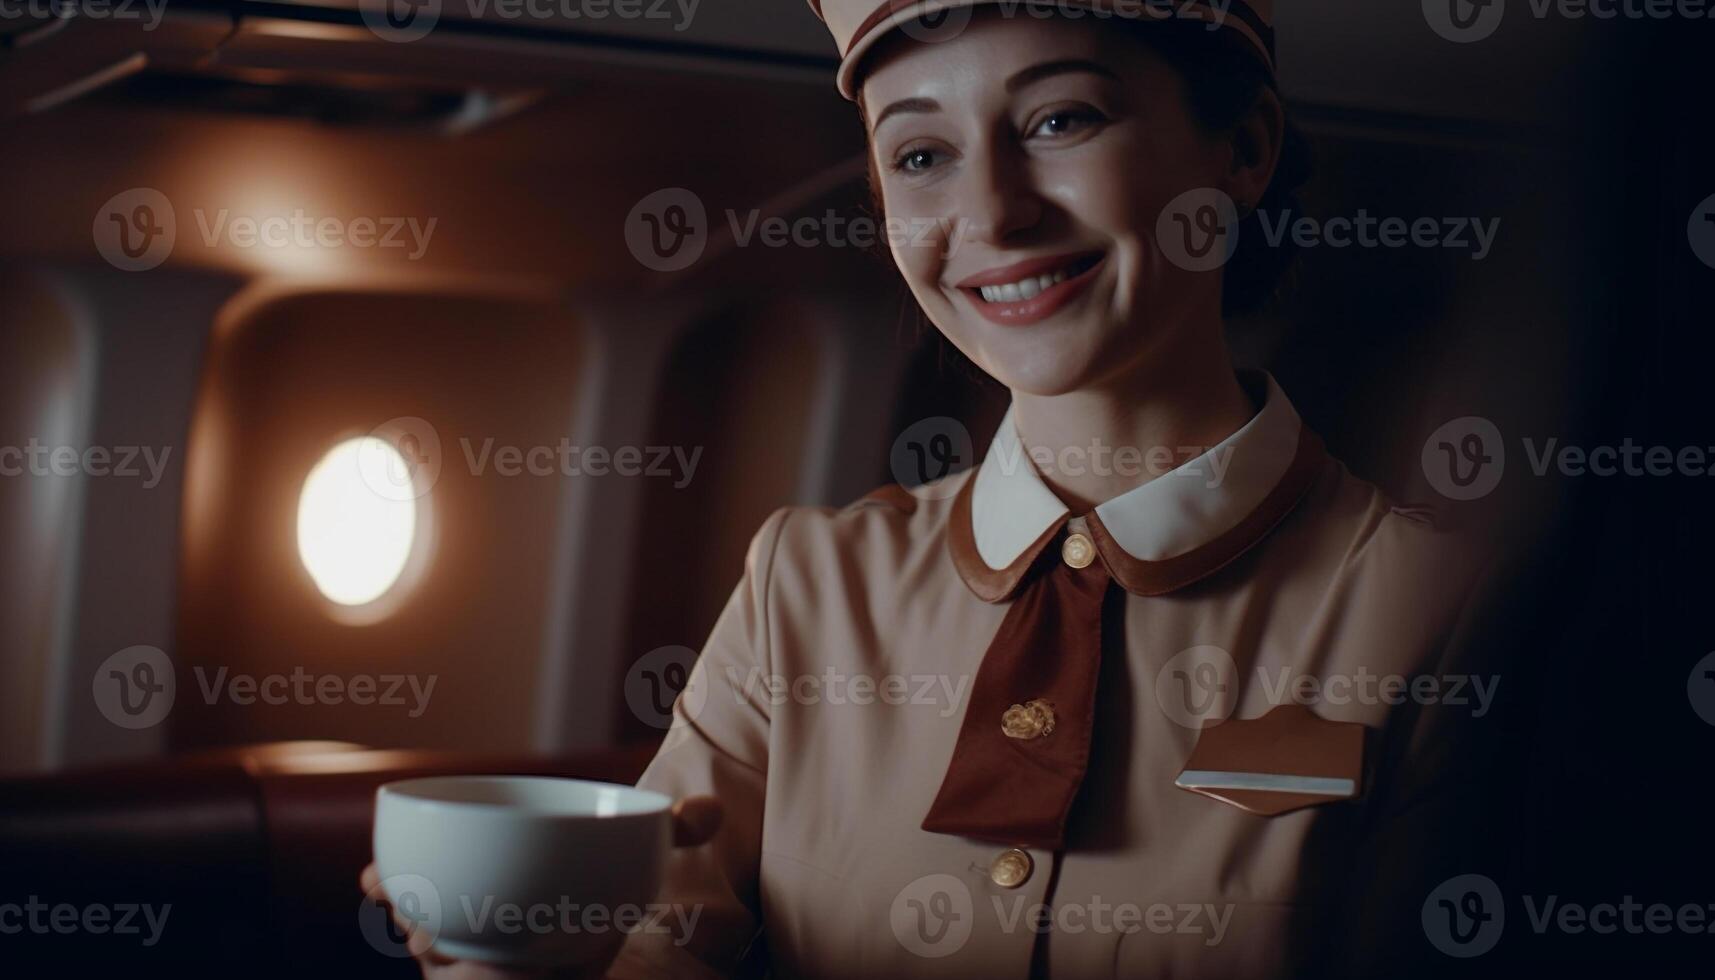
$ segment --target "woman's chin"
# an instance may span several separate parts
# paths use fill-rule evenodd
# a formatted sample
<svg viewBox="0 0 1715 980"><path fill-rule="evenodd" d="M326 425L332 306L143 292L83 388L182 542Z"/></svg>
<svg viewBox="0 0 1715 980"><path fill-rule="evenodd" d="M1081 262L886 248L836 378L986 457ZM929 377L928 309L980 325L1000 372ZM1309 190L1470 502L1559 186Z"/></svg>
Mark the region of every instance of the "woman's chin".
<svg viewBox="0 0 1715 980"><path fill-rule="evenodd" d="M1057 356L1045 361L993 362L980 364L986 373L1015 393L1041 397L1052 397L1076 391L1088 386L1097 374L1089 362Z"/></svg>

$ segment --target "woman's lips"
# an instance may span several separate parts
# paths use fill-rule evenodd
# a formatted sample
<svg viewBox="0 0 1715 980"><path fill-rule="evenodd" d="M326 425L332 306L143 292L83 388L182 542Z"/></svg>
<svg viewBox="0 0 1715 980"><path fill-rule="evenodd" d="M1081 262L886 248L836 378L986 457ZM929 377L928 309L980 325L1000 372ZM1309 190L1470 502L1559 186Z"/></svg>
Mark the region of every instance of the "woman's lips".
<svg viewBox="0 0 1715 980"><path fill-rule="evenodd" d="M1101 252L1073 254L1029 260L979 274L961 281L957 286L979 313L992 322L1003 325L1024 325L1037 322L1053 314L1082 292L1092 280L1104 257Z"/></svg>

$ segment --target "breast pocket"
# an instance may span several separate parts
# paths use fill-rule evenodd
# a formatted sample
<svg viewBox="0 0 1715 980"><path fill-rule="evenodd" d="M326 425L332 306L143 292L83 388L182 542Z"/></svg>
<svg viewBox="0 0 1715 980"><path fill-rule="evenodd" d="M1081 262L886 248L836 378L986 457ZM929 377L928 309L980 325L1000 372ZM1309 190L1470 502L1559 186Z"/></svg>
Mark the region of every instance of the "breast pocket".
<svg viewBox="0 0 1715 980"><path fill-rule="evenodd" d="M1287 704L1254 719L1234 719L1203 729L1174 781L1181 799L1168 808L1186 864L1185 878L1221 901L1282 907L1319 905L1345 877L1362 831L1365 794L1371 773L1367 764L1368 729L1360 723L1327 721L1302 704Z"/></svg>
<svg viewBox="0 0 1715 980"><path fill-rule="evenodd" d="M1181 789L1203 795L1254 814L1272 817L1323 804L1354 800L1362 796L1365 779L1366 727L1358 723L1326 721L1305 705L1293 703L1276 707L1258 718L1230 720L1204 729L1174 784Z"/></svg>

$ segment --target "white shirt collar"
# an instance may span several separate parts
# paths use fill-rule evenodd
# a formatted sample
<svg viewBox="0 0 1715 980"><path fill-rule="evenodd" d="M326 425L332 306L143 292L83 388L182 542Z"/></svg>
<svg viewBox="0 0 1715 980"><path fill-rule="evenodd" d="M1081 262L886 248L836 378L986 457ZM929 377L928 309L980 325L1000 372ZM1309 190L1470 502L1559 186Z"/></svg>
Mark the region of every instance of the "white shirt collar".
<svg viewBox="0 0 1715 980"><path fill-rule="evenodd" d="M1221 442L1131 490L1096 506L1095 514L1121 549L1138 561L1161 561L1183 555L1231 530L1260 505L1283 479L1299 450L1301 418L1271 375L1260 372L1243 377L1250 389L1262 388L1263 402L1255 416ZM1008 568L1069 510L1050 490L1022 446L1009 408L977 473L971 497L971 526L977 551L986 567L996 570ZM1148 451L1129 455L1124 465L1149 467ZM1166 447L1155 452L1159 464L1163 450L1172 453L1176 463L1190 450ZM1106 466L1122 465L1113 447L1106 447ZM1080 465L1101 465L1101 459L1087 451Z"/></svg>

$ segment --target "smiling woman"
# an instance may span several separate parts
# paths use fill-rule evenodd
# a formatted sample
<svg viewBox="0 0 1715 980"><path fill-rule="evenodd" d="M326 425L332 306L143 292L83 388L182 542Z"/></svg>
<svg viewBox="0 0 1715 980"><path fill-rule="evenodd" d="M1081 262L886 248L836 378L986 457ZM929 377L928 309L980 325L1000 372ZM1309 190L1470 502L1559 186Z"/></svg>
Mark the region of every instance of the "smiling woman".
<svg viewBox="0 0 1715 980"><path fill-rule="evenodd" d="M1233 134L1262 98L1274 91L1274 78L1243 43L1196 22L1122 23L1119 30L1093 38L1110 50L1108 60L1125 67L1123 75L1134 76L1153 60L1170 68L1195 125L1208 135ZM1230 247L1222 255L1222 314L1230 318L1262 310L1277 294L1280 283L1296 257L1297 241L1291 236L1265 235L1267 216L1299 213L1298 190L1310 179L1313 169L1309 145L1283 108L1278 154L1273 174L1259 198L1236 207L1234 232L1219 244ZM1090 106L1050 106L1032 123L1038 142L1072 147L1112 121ZM939 161L932 147L892 147L884 142L874 146L868 160L874 207L886 215L884 176L896 171L921 175ZM1096 60L1072 59L1034 64L1008 81L1011 89L1042 84L1058 76L1088 75L1084 82L1124 87L1125 79ZM867 87L857 90L855 101L872 134L882 133L887 118L901 114L934 114L942 108L932 99L906 97L878 107ZM859 78L912 42L908 35L896 32L879 40L858 65ZM983 293L980 309L994 317L1012 320L1020 311L997 305L1000 296ZM1069 269L1056 268L1041 277L1040 292L1069 278ZM945 242L955 250L968 227L955 226L957 234L947 233ZM1052 298L1021 311L1029 316L1059 304ZM965 286L996 288L978 276ZM1127 57L1126 45L1141 45L1147 49Z"/></svg>
<svg viewBox="0 0 1715 980"><path fill-rule="evenodd" d="M828 0L816 5L841 47L840 91L862 103L874 189L887 218L930 233L889 243L893 262L923 313L952 344L1011 393L1011 406L979 465L914 487L887 486L843 510L783 508L756 533L741 580L697 660L662 748L638 784L679 799L714 796L728 815L718 838L671 858L665 899L704 910L695 936L631 936L615 967L617 976L697 975L730 969L762 933L774 973L785 976L1375 976L1385 968L1332 936L1419 933L1418 906L1377 903L1380 890L1422 895L1446 871L1435 852L1468 811L1448 760L1468 729L1450 701L1431 710L1381 695L1293 702L1307 681L1347 691L1346 679L1427 675L1453 656L1482 556L1332 459L1272 375L1234 370L1222 321L1263 301L1289 256L1258 236L1255 258L1237 255L1240 215L1283 204L1306 172L1275 87L1267 8L1189 3L1173 9L1193 22L1126 19L1107 0L1062 0L1054 5ZM878 691L902 675L946 679L896 699L832 699L823 690ZM1190 458L1166 472L1055 461L1111 458ZM1045 930L1034 919L1104 926ZM1102 911L1136 910L1128 928Z"/></svg>

